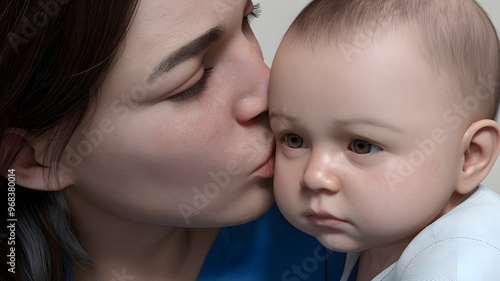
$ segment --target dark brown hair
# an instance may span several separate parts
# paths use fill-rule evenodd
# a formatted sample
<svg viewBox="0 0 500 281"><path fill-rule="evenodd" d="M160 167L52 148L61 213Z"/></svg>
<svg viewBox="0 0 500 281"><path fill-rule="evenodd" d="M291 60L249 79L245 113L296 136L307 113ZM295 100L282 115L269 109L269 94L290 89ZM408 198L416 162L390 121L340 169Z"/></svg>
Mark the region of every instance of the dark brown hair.
<svg viewBox="0 0 500 281"><path fill-rule="evenodd" d="M9 233L5 224L7 220L7 172L26 140L36 139L42 135L50 140L44 151L47 163L57 163L71 136L86 114L91 114L98 95L98 90L110 67L119 54L121 43L133 18L138 1L102 0L61 0L27 1L0 1L0 34L3 40L0 46L0 144L1 204L0 233ZM65 267L61 261L66 259L79 264L91 266L91 261L70 225L67 206L60 191L38 191L16 186L16 274L4 270L0 272L0 280L62 280ZM5 137L6 128L19 128L24 134L24 140ZM10 246L3 239L0 244L2 264L6 265L6 259Z"/></svg>
<svg viewBox="0 0 500 281"><path fill-rule="evenodd" d="M403 35L413 39L427 59L434 68L450 74L458 88L450 89L453 93L458 92L454 99L461 103L465 101L473 101L478 103L477 118L495 119L498 110L500 95L500 52L498 36L493 25L487 15L475 1L469 0L314 0L304 9L291 26L284 39L283 46L305 45L312 48L322 46L339 48L347 56L369 47L380 38Z"/></svg>

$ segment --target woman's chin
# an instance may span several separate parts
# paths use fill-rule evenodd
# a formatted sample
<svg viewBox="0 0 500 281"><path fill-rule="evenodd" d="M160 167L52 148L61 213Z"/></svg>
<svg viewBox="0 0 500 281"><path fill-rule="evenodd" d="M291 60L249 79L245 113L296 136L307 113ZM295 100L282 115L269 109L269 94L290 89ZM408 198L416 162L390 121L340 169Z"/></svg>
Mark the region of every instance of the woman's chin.
<svg viewBox="0 0 500 281"><path fill-rule="evenodd" d="M241 202L228 204L224 210L217 210L211 209L204 212L208 216L203 216L203 212L202 210L198 216L192 216L191 223L184 225L185 227L204 228L226 227L244 224L259 218L269 210L273 205L275 201L272 192L265 196L261 196L261 198L246 202Z"/></svg>

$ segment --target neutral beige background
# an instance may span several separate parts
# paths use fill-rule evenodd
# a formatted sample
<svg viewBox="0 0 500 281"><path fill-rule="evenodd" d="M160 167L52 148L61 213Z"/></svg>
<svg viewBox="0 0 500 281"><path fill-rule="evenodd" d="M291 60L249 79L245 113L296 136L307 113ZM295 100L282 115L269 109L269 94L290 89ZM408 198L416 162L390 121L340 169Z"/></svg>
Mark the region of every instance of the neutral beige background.
<svg viewBox="0 0 500 281"><path fill-rule="evenodd" d="M261 45L266 63L271 66L274 54L282 38L288 27L296 16L311 0L254 0L254 3L260 3L262 9L262 13L260 18L253 21L252 26L257 37ZM500 34L500 0L478 0L478 3L486 10ZM497 161L493 169L483 183L500 194L500 160ZM497 119L500 120L500 115Z"/></svg>

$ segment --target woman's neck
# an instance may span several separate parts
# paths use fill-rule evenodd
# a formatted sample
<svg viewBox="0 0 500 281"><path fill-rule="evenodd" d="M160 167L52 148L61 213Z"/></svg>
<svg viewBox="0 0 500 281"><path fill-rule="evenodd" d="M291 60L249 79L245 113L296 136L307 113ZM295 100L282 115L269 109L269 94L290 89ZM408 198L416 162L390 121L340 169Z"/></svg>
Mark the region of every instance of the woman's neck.
<svg viewBox="0 0 500 281"><path fill-rule="evenodd" d="M166 238L163 243L148 243L142 239L123 247L120 254L116 254L110 253L106 250L101 248L99 255L91 255L95 265L93 269L99 278L99 280L118 280L122 281L129 280L149 280L153 281L178 280L196 280L196 279L211 246L218 232L218 229L179 229L173 231L170 237ZM92 275L87 273L80 268L73 265L73 276L72 280L81 281L93 280Z"/></svg>
<svg viewBox="0 0 500 281"><path fill-rule="evenodd" d="M164 281L169 280L195 280L212 245L219 232L220 228L185 228L144 224L118 217L110 213L106 213L94 206L90 206L74 198L67 201L71 211L71 221L78 227L80 241L83 241L84 247L94 263L93 271L97 276L99 280L115 280L119 281L138 280ZM72 281L79 281L94 280L95 275L87 272L75 264L72 264Z"/></svg>

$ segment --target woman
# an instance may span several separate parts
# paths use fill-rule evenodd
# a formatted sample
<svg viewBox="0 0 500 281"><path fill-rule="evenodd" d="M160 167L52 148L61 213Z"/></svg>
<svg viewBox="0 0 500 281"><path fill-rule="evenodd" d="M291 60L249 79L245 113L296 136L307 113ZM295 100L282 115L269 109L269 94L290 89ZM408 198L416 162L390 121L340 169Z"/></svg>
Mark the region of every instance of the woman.
<svg viewBox="0 0 500 281"><path fill-rule="evenodd" d="M15 229L2 227L17 242L13 246L1 242L2 256L13 270L2 272L3 280L325 280L328 265L329 274L341 272L344 257L325 252L313 239L300 233L284 222L274 208L260 219L250 222L265 213L273 203L271 184L274 144L268 127L267 110L268 69L263 62L259 47L247 21L254 13L253 2L245 0L207 0L78 1L3 1L0 29L4 40L0 55L2 82L0 86L0 139L3 207L7 210L8 198L15 197L15 208L3 213L2 224L15 217ZM15 193L9 188L14 180L17 185ZM14 247L14 263L11 256Z"/></svg>

